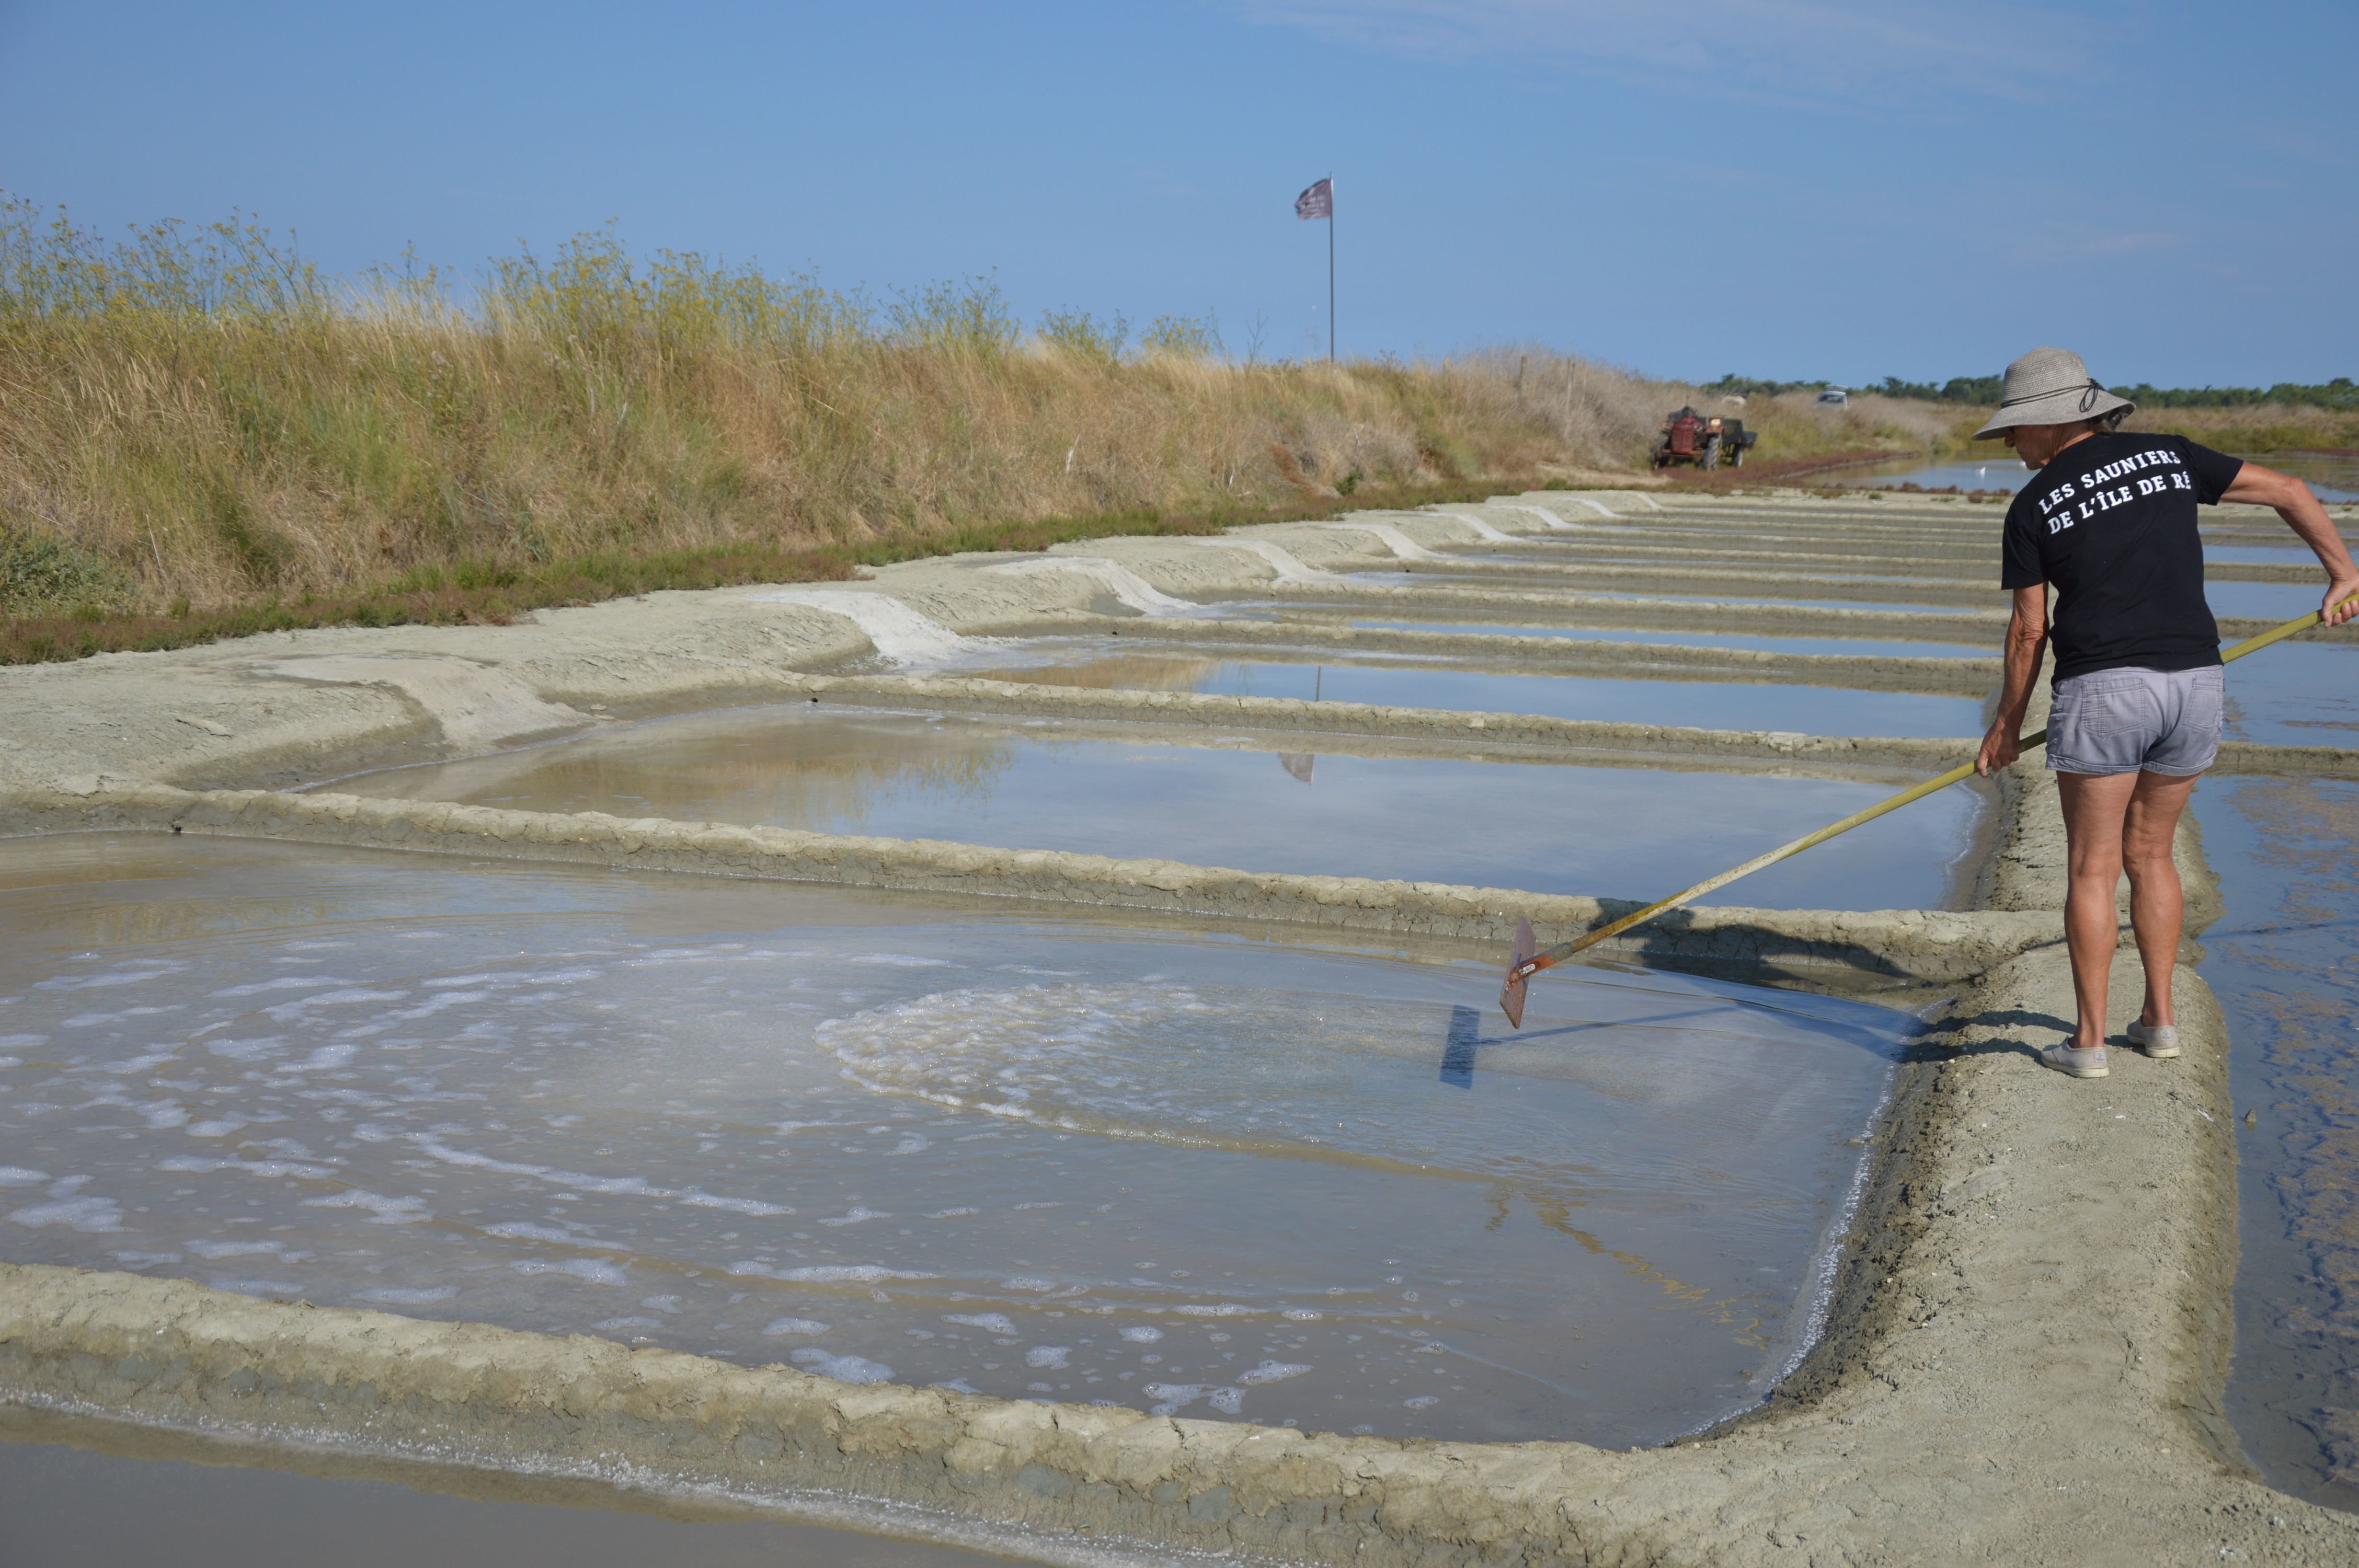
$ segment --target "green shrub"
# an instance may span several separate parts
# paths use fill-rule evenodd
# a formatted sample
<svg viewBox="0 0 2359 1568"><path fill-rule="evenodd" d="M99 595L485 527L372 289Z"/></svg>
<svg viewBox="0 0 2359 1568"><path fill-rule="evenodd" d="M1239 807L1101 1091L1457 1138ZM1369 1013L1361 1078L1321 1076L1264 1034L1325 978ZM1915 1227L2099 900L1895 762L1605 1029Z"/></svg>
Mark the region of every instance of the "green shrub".
<svg viewBox="0 0 2359 1568"><path fill-rule="evenodd" d="M111 565L47 533L19 523L0 518L0 607L14 614L62 604L86 607L121 598L129 586L121 572Z"/></svg>

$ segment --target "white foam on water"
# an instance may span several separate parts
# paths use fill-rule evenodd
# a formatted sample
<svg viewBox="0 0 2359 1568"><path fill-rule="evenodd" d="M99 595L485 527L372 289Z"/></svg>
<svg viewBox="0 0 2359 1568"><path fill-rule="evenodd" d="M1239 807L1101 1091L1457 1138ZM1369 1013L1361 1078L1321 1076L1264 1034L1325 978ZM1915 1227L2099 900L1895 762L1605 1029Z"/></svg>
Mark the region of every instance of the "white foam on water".
<svg viewBox="0 0 2359 1568"><path fill-rule="evenodd" d="M599 1260L576 1259L561 1262L551 1262L537 1260L517 1260L509 1266L518 1273L527 1275L564 1274L592 1283L604 1285L619 1285L625 1282L626 1273L623 1267Z"/></svg>
<svg viewBox="0 0 2359 1568"><path fill-rule="evenodd" d="M14 1186L33 1185L46 1183L51 1179L46 1173L13 1165L0 1165L0 1186Z"/></svg>
<svg viewBox="0 0 2359 1568"><path fill-rule="evenodd" d="M786 1316L770 1321L761 1331L765 1336L775 1336L790 1335L815 1336L828 1332L830 1325L800 1317Z"/></svg>
<svg viewBox="0 0 2359 1568"><path fill-rule="evenodd" d="M995 564L982 569L1011 575L1035 575L1044 572L1077 572L1093 579L1122 604L1147 615L1195 612L1200 606L1161 592L1131 569L1110 558L1049 555L1038 558Z"/></svg>
<svg viewBox="0 0 2359 1568"><path fill-rule="evenodd" d="M1201 1384L1178 1384L1154 1382L1142 1385L1140 1391L1148 1398L1158 1402L1150 1407L1150 1415L1168 1416L1204 1397L1209 1386Z"/></svg>
<svg viewBox="0 0 2359 1568"><path fill-rule="evenodd" d="M289 1252L284 1243L273 1241L255 1241L251 1242L192 1239L185 1243L188 1251L209 1261L237 1256L267 1255L280 1257L290 1262L302 1260L311 1256L310 1252Z"/></svg>
<svg viewBox="0 0 2359 1568"><path fill-rule="evenodd" d="M375 1304L390 1306L416 1306L431 1304L451 1299L460 1293L458 1287L446 1285L432 1287L380 1287L361 1292L360 1300Z"/></svg>
<svg viewBox="0 0 2359 1568"><path fill-rule="evenodd" d="M976 1328L1002 1337L1013 1337L1016 1334L1016 1327L1008 1317L1001 1314L946 1314L942 1321Z"/></svg>
<svg viewBox="0 0 2359 1568"><path fill-rule="evenodd" d="M747 596L756 601L800 604L853 621L882 657L897 664L919 664L950 659L973 652L977 643L956 633L896 599L882 594L824 589L788 589L766 591Z"/></svg>
<svg viewBox="0 0 2359 1568"><path fill-rule="evenodd" d="M1360 522L1343 522L1323 524L1332 531L1359 532L1372 535L1384 543L1396 557L1406 560L1440 561L1448 558L1418 544L1395 524Z"/></svg>
<svg viewBox="0 0 2359 1568"><path fill-rule="evenodd" d="M1569 523L1550 509L1535 505L1509 503L1501 503L1504 509L1520 511L1538 517L1552 529L1558 531L1579 531L1579 525ZM1602 512L1605 510L1593 503L1584 503ZM1614 514L1608 512L1604 514L1611 516Z"/></svg>
<svg viewBox="0 0 2359 1568"><path fill-rule="evenodd" d="M176 1156L156 1161L155 1170L172 1173L202 1174L229 1171L271 1179L330 1179L337 1173L330 1166L287 1160L247 1161L235 1159L207 1159L191 1156Z"/></svg>
<svg viewBox="0 0 2359 1568"><path fill-rule="evenodd" d="M1520 541L1516 535L1509 535L1485 520L1468 513L1436 511L1431 514L1464 523L1474 529L1478 537L1485 541L1500 543L1516 543Z"/></svg>
<svg viewBox="0 0 2359 1568"><path fill-rule="evenodd" d="M1144 1344L1159 1342L1164 1336L1163 1330L1151 1326L1135 1325L1122 1328L1119 1332L1120 1337L1126 1341Z"/></svg>
<svg viewBox="0 0 2359 1568"><path fill-rule="evenodd" d="M836 1356L814 1346L793 1350L788 1358L795 1364L817 1374L842 1382L859 1384L886 1382L893 1377L893 1368L855 1355Z"/></svg>
<svg viewBox="0 0 2359 1568"><path fill-rule="evenodd" d="M788 1282L873 1284L897 1280L929 1280L938 1277L931 1273L892 1270L879 1265L822 1265L777 1270L757 1262L741 1262L729 1265L727 1272L742 1277L765 1277Z"/></svg>
<svg viewBox="0 0 2359 1568"><path fill-rule="evenodd" d="M484 1235L504 1239L540 1241L563 1245L584 1246L599 1246L597 1242L567 1230L529 1222L506 1222L482 1227Z"/></svg>
<svg viewBox="0 0 2359 1568"><path fill-rule="evenodd" d="M1313 1369L1310 1364L1287 1363L1272 1360L1264 1360L1253 1369L1238 1376L1236 1381L1244 1386L1262 1386L1275 1383L1308 1374Z"/></svg>
<svg viewBox="0 0 2359 1568"><path fill-rule="evenodd" d="M1280 546L1267 540L1228 536L1220 538L1195 538L1188 542L1203 547L1242 549L1253 554L1275 569L1277 583L1297 583L1337 580L1337 574L1311 567Z"/></svg>
<svg viewBox="0 0 2359 1568"><path fill-rule="evenodd" d="M122 1231L123 1209L115 1200L95 1196L70 1198L17 1208L6 1217L15 1224L37 1228L60 1226L82 1233L107 1233Z"/></svg>
<svg viewBox="0 0 2359 1568"><path fill-rule="evenodd" d="M697 1188L675 1189L655 1185L640 1176L603 1177L548 1166L499 1160L488 1155L451 1148L427 1134L412 1134L409 1141L432 1158L451 1165L531 1177L569 1190L678 1202L685 1206L720 1209L758 1217L789 1216L797 1212L791 1207L755 1200L708 1194Z"/></svg>
<svg viewBox="0 0 2359 1568"><path fill-rule="evenodd" d="M135 968L120 968L90 975L57 977L36 982L31 989L37 990L81 990L148 982L184 971L190 966L185 962L153 962Z"/></svg>
<svg viewBox="0 0 2359 1568"><path fill-rule="evenodd" d="M348 986L353 983L348 980L321 977L299 977L283 976L262 981L250 982L218 989L209 993L210 997L220 999L236 999L290 989L318 989L322 988Z"/></svg>
<svg viewBox="0 0 2359 1568"><path fill-rule="evenodd" d="M1027 1350L1026 1364L1034 1368L1066 1369L1072 1347L1059 1346L1038 1346Z"/></svg>

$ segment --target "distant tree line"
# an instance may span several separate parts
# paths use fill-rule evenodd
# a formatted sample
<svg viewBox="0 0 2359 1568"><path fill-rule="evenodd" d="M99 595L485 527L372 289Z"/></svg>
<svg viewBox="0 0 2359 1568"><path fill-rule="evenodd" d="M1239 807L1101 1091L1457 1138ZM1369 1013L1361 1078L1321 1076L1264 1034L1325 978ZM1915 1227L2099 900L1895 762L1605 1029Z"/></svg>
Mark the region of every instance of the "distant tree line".
<svg viewBox="0 0 2359 1568"><path fill-rule="evenodd" d="M2347 376L2321 384L2282 383L2267 388L2250 387L2158 388L2145 383L2109 389L2147 407L2242 407L2273 404L2310 406L2330 408L2359 408L2359 385ZM2001 400L2001 376L1954 377L1942 384L1916 383L1887 375L1880 384L1854 389L1894 397L1984 406L1995 406ZM1823 381L1773 381L1731 374L1704 385L1708 392L1745 395L1771 395L1790 391L1816 392L1832 384Z"/></svg>

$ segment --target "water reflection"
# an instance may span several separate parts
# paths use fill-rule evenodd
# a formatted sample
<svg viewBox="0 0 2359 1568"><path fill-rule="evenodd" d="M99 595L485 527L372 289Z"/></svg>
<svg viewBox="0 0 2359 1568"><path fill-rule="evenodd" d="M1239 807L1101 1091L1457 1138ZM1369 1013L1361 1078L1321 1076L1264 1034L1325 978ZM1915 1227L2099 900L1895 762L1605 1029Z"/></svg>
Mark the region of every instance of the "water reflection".
<svg viewBox="0 0 2359 1568"><path fill-rule="evenodd" d="M1166 860L1293 874L1364 876L1629 897L1694 881L1882 797L1889 786L1861 782L1513 761L1362 757L1258 751L1248 737L1191 730L1191 744L1151 744L1080 724L842 710L796 704L663 719L502 756L365 775L335 783L337 791L549 812L587 811ZM1938 907L1951 898L1949 868L1969 848L1981 796L1951 790L1741 883L1724 902L1828 908ZM1310 669L1279 665L1307 688Z"/></svg>
<svg viewBox="0 0 2359 1568"><path fill-rule="evenodd" d="M1373 654L1354 664L1285 662L1279 657L1222 660L1107 652L1085 645L1058 651L1056 663L988 672L988 678L1021 683L1118 689L1185 691L1743 730L1777 730L1819 734L1964 738L1981 731L1981 704L1976 698L1790 685L1506 674L1425 665Z"/></svg>

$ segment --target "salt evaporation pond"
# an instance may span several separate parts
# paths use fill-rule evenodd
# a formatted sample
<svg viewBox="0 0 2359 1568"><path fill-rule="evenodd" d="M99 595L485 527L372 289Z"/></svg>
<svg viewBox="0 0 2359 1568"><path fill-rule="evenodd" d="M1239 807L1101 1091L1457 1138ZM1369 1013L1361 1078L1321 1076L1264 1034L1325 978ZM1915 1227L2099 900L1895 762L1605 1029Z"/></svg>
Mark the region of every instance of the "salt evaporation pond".
<svg viewBox="0 0 2359 1568"><path fill-rule="evenodd" d="M1009 1558L780 1520L702 1497L668 1498L650 1489L617 1490L596 1483L342 1453L295 1451L0 1405L0 1563L14 1568L71 1564L169 1563L170 1568L254 1568L255 1563L332 1563L337 1568L413 1568L433 1563L537 1568L1006 1568Z"/></svg>
<svg viewBox="0 0 2359 1568"><path fill-rule="evenodd" d="M1888 795L1889 783L1537 762L1274 753L1231 736L1225 745L1155 744L1096 734L1093 725L935 715L842 711L784 704L650 721L531 750L343 779L326 787L339 792L559 813L594 812L1176 860L1272 871L1508 886L1527 891L1641 897L1701 879ZM1972 848L1983 797L1963 788L1946 792L1728 890L1716 903L1821 908L1939 908L1954 903L1957 865Z"/></svg>
<svg viewBox="0 0 2359 1568"><path fill-rule="evenodd" d="M2359 746L2359 650L2347 643L2287 641L2226 668L2225 678L2228 702L2226 733L2232 739L2272 744L2337 747Z"/></svg>
<svg viewBox="0 0 2359 1568"><path fill-rule="evenodd" d="M1368 630L1410 630L1459 634L1534 636L1571 640L1731 649L1780 654L1829 654L1856 657L1993 657L1999 650L1997 639L1986 645L1890 640L1804 637L1507 624L1503 622L1475 623L1440 620L1350 620L1345 623Z"/></svg>
<svg viewBox="0 0 2359 1568"><path fill-rule="evenodd" d="M1038 651L1052 663L970 673L998 680L1119 689L1177 690L1721 729L1890 737L1977 737L1982 733L1981 702L1971 698L1801 686L1496 674L1461 668L1419 666L1370 654L1350 654L1352 662L1317 663L1323 656L1304 651L1296 662L1226 659L1175 654L1102 654L1093 647L1061 650L1048 642Z"/></svg>
<svg viewBox="0 0 2359 1568"><path fill-rule="evenodd" d="M209 839L90 836L0 846L0 1234L11 1260L135 1270L265 1296L593 1335L842 1377L1437 1437L1654 1442L1750 1405L1781 1375L1808 1335L1875 1112L1911 1021L1870 1005L1658 974L1584 968L1537 986L1523 1033L1503 1033L1494 968L768 884Z"/></svg>
<svg viewBox="0 0 2359 1568"><path fill-rule="evenodd" d="M2205 587L2205 599L2215 616L2287 620L2319 609L2326 585L2322 571L2317 583L2268 583L2209 581Z"/></svg>
<svg viewBox="0 0 2359 1568"><path fill-rule="evenodd" d="M2326 1506L2359 1509L2359 1370L2350 1351L2359 1329L2359 1054L2350 1023L2359 1001L2359 939L2349 916L2359 891L2351 868L2359 839L2359 784L2344 779L2207 778L2195 795L2207 856L2220 878L2225 915L2202 935L2202 975L2218 997L2231 1033L2230 1081L2237 1110L2254 1112L2253 1124L2234 1123L2240 1161L2235 1353L2225 1404L2245 1453L2271 1484Z"/></svg>

